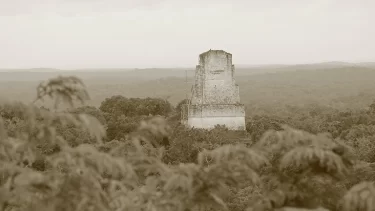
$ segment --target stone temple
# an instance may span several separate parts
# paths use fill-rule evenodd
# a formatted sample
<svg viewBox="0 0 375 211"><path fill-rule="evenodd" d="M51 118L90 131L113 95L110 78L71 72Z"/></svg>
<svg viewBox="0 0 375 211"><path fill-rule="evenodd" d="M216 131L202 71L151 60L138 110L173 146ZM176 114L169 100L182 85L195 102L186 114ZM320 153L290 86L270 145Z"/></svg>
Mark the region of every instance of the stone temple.
<svg viewBox="0 0 375 211"><path fill-rule="evenodd" d="M218 125L224 125L231 130L245 130L245 109L244 105L240 103L239 88L235 81L234 76L235 69L232 63L232 54L226 52L222 50L210 50L199 55L199 65L196 66L195 77L195 83L192 87L191 92L191 96L187 103L182 110L182 123L190 127L207 129L211 129Z"/></svg>

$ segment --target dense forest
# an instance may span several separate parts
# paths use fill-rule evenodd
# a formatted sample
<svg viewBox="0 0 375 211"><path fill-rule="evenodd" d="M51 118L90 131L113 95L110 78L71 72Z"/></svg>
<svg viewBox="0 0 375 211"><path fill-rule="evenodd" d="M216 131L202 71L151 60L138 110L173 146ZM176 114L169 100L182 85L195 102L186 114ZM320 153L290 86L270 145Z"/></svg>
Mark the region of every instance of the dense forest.
<svg viewBox="0 0 375 211"><path fill-rule="evenodd" d="M97 107L85 104L91 98L83 81L75 77L56 77L42 83L36 88L37 99L28 103L15 101L3 103L0 108L0 173L0 209L19 211L29 210L64 211L79 210L106 211L135 210L164 211L206 211L213 210L246 211L290 210L371 211L375 209L375 186L372 182L375 177L375 102L366 98L367 104L354 102L350 109L306 101L302 104L285 103L257 109L260 105L247 105L246 131L229 131L219 124L214 130L188 129L179 124L179 103L172 103L165 98L153 97L132 97L121 95L114 95L105 99ZM54 102L54 107L43 107L43 101L46 97ZM279 79L275 76L273 86L277 86ZM350 87L335 84L336 88ZM277 101L284 101L281 95ZM353 84L358 83L352 76ZM267 79L272 80L272 73Z"/></svg>
<svg viewBox="0 0 375 211"><path fill-rule="evenodd" d="M322 68L318 64L305 67L301 66L280 68L236 68L235 73L236 81L239 86L241 100L248 108L248 113L269 112L275 112L284 106L301 106L313 104L341 109L360 109L369 105L375 97L374 90L375 67L347 66L342 67ZM84 80L91 97L86 104L99 107L106 98L116 95L121 95L130 98L159 98L166 99L174 106L186 97L186 93L189 93L194 82L193 77L195 73L193 69L187 70L187 83L185 76L185 69L148 69L146 70L122 71L113 72L102 70L95 72L74 71L46 72L32 72L24 70L23 72L0 72L0 101L4 98L9 100L18 99L24 103L34 100L36 86L42 81L62 75L74 75ZM46 101L44 107L48 106Z"/></svg>

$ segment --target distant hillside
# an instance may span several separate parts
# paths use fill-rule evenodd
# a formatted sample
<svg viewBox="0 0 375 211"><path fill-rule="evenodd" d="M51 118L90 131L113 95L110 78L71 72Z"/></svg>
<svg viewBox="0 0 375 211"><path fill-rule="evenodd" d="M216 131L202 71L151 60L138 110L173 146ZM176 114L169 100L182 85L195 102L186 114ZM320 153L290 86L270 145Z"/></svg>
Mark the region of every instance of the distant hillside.
<svg viewBox="0 0 375 211"><path fill-rule="evenodd" d="M117 81L151 80L154 80L162 78L175 77L185 77L187 72L187 77L193 77L195 73L194 67L187 68L147 68L143 69L131 68L120 68L116 69L112 68L96 69L91 69L63 70L51 68L16 69L0 69L0 81L17 81L34 80L38 81L53 77L60 75L76 75L86 80L105 80L109 79ZM375 62L359 63L333 62L325 62L323 63L288 65L279 64L265 65L251 65L235 64L237 76L241 76L259 74L292 71L331 69L341 68L360 67L375 68Z"/></svg>
<svg viewBox="0 0 375 211"><path fill-rule="evenodd" d="M44 80L48 78L55 77L61 75L75 75L83 79L90 80L103 80L110 79L118 81L123 80L127 81L130 80L151 80L160 78L171 77L185 77L186 73L186 70L188 70L188 75L193 77L194 73L193 69L169 69L119 69L118 70L112 69L102 69L94 70L96 69L82 70L50 70L52 71L44 70L36 71L32 69L22 70L19 69L15 70L8 70L4 69L0 70L0 81L37 81Z"/></svg>
<svg viewBox="0 0 375 211"><path fill-rule="evenodd" d="M268 69L266 70L272 69L276 70L285 69L312 69L310 70L317 69L330 69L334 68L353 67L371 67L371 68L375 67L375 62L350 63L348 62L332 61L330 62L313 63L301 64L272 64L266 65L268 64L260 65L253 65L239 64L235 64L236 67L242 69Z"/></svg>
<svg viewBox="0 0 375 211"><path fill-rule="evenodd" d="M236 79L240 87L241 101L248 106L250 112L256 109L265 109L275 104L286 105L303 105L312 103L340 108L360 108L369 105L375 98L375 68L358 67L349 67L325 69L308 69L302 70L298 68L285 71L270 71L261 73L252 74L246 69L238 69ZM193 82L193 71L190 72L187 85L185 82L185 71L181 69L177 70L166 69L159 71L163 74L150 74L150 70L141 70L126 72L95 72L91 73L79 72L65 72L65 75L76 75L84 79L87 85L92 99L89 103L98 107L105 98L115 95L121 95L129 97L156 97L167 98L174 104L185 98L186 94L190 92L190 89ZM40 79L49 79L54 73L17 73L0 73L0 98L20 100L25 102L29 102L33 100L35 96L35 88ZM178 73L171 77L171 72Z"/></svg>
<svg viewBox="0 0 375 211"><path fill-rule="evenodd" d="M360 63L357 65L370 68L375 68L375 62L363 62L365 63Z"/></svg>

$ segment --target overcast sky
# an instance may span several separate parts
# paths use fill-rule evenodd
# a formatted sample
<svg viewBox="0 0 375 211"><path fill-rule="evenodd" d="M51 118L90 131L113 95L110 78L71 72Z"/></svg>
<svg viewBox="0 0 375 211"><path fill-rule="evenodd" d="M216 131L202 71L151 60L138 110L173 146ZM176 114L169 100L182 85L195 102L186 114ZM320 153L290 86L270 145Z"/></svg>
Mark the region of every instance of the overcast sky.
<svg viewBox="0 0 375 211"><path fill-rule="evenodd" d="M238 64L275 64L306 63L330 61L343 61L352 62L375 61L375 0L0 0L0 68L19 68L42 67L69 68L134 67L194 67L198 62L198 54L211 49L221 49L233 54L233 63Z"/></svg>

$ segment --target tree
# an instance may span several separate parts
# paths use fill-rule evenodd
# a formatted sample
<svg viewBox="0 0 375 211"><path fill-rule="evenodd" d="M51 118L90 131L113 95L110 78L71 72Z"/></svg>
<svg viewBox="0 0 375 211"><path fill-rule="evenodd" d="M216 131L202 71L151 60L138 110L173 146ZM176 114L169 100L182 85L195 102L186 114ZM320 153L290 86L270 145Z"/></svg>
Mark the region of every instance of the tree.
<svg viewBox="0 0 375 211"><path fill-rule="evenodd" d="M9 137L2 120L0 126L0 154L2 158L0 168L2 174L0 191L2 208L22 210L115 210L119 209L128 210L142 210L146 209L161 210L183 210L200 204L226 206L221 197L223 190L228 184L235 185L244 178L257 183L256 170L265 163L266 159L254 151L238 146L226 146L209 151L204 151L198 154L198 164L183 164L171 166L162 163L160 159L160 153L163 148L156 147L149 147L152 138L165 137L167 132L165 122L160 116L145 122L141 122L138 133L130 137L133 144L129 149L129 142L118 142L105 152L101 151L105 134L105 129L95 117L87 114L63 112L53 112L40 109L34 106L22 105L20 109L27 124L24 132ZM74 146L69 145L64 138L56 134L56 126L74 125L79 128L86 129L96 142L92 144L79 143ZM45 88L59 91L60 99L66 100L68 104L74 105L73 98L65 95L77 94L81 92L80 87L69 87L65 83L75 78L61 78L51 80L54 88ZM43 155L47 167L43 172L30 168L30 163L34 163L38 150L38 145L41 141L57 145L59 150ZM50 92L43 93L39 92L37 97L42 98ZM241 163L237 159L238 154L245 158ZM127 154L118 153L127 148ZM36 137L31 135L36 129ZM40 117L40 122L36 121L36 117ZM210 163L205 162L210 156ZM50 95L57 96L56 92Z"/></svg>
<svg viewBox="0 0 375 211"><path fill-rule="evenodd" d="M167 116L171 112L172 106L168 101L158 98L146 98L142 99L138 98L128 98L121 96L113 96L113 97L105 99L102 103L99 109L108 115L112 116L120 116L122 115L129 116L156 115Z"/></svg>
<svg viewBox="0 0 375 211"><path fill-rule="evenodd" d="M348 175L360 169L350 147L328 134L314 134L284 126L279 130L269 130L252 146L227 142L223 134L228 133L224 128L217 128L212 132L201 130L179 130L177 134L172 134L175 138L167 152L171 155L174 149L181 156L185 156L181 143L176 140L188 136L192 143L197 143L195 156L184 163L162 163L166 149L163 143L164 137L171 137L171 129L166 120L161 116L145 118L134 131L127 136L126 141L118 140L103 141L106 135L105 127L95 116L82 112L60 112L41 109L33 105L26 105L21 103L7 104L12 114L0 119L0 207L4 210L46 210L50 211L79 210L109 211L116 210L167 210L186 211L202 206L216 209L229 210L227 201L236 196L242 197L238 202L245 203L249 210L290 210L294 207L307 208L325 206L333 210L336 205L343 211L358 209L369 211L373 209L372 203L375 193L370 183L359 184L352 187L345 186ZM82 100L88 95L81 81L74 77L59 77L46 82L38 92L38 99L50 96L56 101L56 108L62 102L74 106L74 99ZM59 133L57 129L71 126L86 131L92 142L71 144ZM125 100L128 104L104 105L102 109L109 115L112 110L116 114L123 112L134 116L139 100ZM40 150L41 143L56 147L47 153ZM34 168L38 160L43 160L44 168ZM13 123L18 126L12 134L8 130ZM17 119L12 121L16 117L24 122L20 125ZM233 196L227 196L230 190ZM153 110L158 106L147 109ZM345 195L347 188L351 188Z"/></svg>
<svg viewBox="0 0 375 211"><path fill-rule="evenodd" d="M149 116L157 116L155 115L167 116L171 112L172 108L171 104L167 101L162 99L156 98L128 98L121 96L114 96L103 101L99 109L102 112L107 124L107 129L108 141L115 139L124 139L129 133L134 131L137 127L141 120L145 120Z"/></svg>

